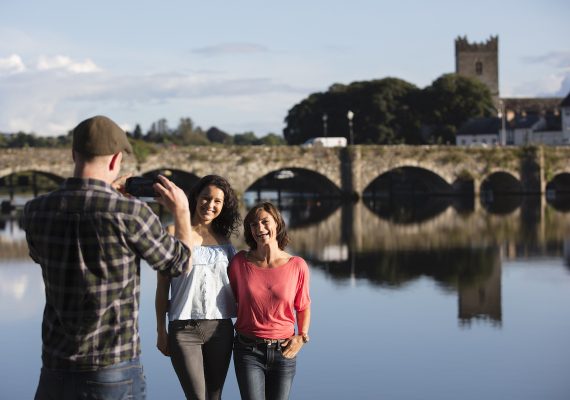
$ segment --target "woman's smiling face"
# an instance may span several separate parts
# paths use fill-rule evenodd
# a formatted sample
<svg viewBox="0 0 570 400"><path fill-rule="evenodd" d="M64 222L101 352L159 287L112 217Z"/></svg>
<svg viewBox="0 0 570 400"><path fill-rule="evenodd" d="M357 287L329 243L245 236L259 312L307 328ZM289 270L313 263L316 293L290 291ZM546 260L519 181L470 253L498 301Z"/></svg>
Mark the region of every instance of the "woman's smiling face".
<svg viewBox="0 0 570 400"><path fill-rule="evenodd" d="M197 216L201 221L209 223L219 216L223 208L224 202L224 193L221 189L214 185L208 185L198 194L197 201L196 211Z"/></svg>
<svg viewBox="0 0 570 400"><path fill-rule="evenodd" d="M264 210L261 210L257 212L255 217L250 224L251 233L258 246L271 243L273 241L277 241L277 224L275 220L272 215Z"/></svg>

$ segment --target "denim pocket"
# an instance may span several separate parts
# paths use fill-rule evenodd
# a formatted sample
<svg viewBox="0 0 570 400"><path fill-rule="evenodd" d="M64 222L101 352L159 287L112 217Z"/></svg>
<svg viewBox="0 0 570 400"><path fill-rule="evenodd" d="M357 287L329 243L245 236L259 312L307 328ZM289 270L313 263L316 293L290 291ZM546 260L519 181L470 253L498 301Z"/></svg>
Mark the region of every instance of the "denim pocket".
<svg viewBox="0 0 570 400"><path fill-rule="evenodd" d="M86 400L103 399L113 399L122 400L133 399L133 392L132 394L133 382L132 378L123 381L111 382L99 382L86 380L84 388L79 398Z"/></svg>

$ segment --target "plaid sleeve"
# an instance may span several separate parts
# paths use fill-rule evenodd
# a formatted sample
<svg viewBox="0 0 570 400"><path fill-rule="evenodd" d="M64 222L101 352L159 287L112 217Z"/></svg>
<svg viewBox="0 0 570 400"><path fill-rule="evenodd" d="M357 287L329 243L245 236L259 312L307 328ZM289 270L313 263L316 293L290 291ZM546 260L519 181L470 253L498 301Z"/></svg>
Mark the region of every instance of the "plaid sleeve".
<svg viewBox="0 0 570 400"><path fill-rule="evenodd" d="M170 235L166 232L157 216L145 205L143 205L132 221L130 240L131 240L139 256L146 261L153 269L158 270L172 276L179 276L189 262L190 250L181 241Z"/></svg>
<svg viewBox="0 0 570 400"><path fill-rule="evenodd" d="M26 202L23 212L20 217L20 225L24 230L26 234L26 238L28 246L29 254L34 262L39 263L39 259L31 236L29 232L29 226L30 218L33 218L31 208L31 202Z"/></svg>

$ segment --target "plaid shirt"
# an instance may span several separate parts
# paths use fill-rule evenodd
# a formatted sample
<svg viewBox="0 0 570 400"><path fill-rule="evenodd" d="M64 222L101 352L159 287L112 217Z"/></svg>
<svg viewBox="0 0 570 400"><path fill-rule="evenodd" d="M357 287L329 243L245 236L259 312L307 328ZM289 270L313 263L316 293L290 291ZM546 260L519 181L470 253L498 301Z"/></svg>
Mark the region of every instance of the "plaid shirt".
<svg viewBox="0 0 570 400"><path fill-rule="evenodd" d="M104 182L91 179L70 178L56 191L32 200L26 204L21 222L26 234L30 255L42 268L46 300L42 328L42 360L45 367L57 369L92 370L135 358L140 352L138 325L140 283L140 258L145 259L152 268L174 276L179 275L189 260L190 250L179 241L166 233L158 218L144 202L124 197Z"/></svg>

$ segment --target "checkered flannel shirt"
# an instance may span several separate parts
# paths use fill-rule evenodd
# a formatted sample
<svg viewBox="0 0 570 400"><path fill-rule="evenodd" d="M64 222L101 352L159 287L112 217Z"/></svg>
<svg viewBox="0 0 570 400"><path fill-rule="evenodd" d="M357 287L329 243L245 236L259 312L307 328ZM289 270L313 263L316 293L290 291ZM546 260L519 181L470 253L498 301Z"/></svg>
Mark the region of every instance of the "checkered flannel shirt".
<svg viewBox="0 0 570 400"><path fill-rule="evenodd" d="M180 274L188 262L190 253L186 246L165 232L158 218L144 202L124 197L104 182L91 179L69 178L55 191L26 203L21 222L26 234L30 255L42 268L46 300L42 328L42 360L45 367L57 369L93 370L137 357L140 352L138 325L140 283L140 258L145 259L152 268L173 276Z"/></svg>

